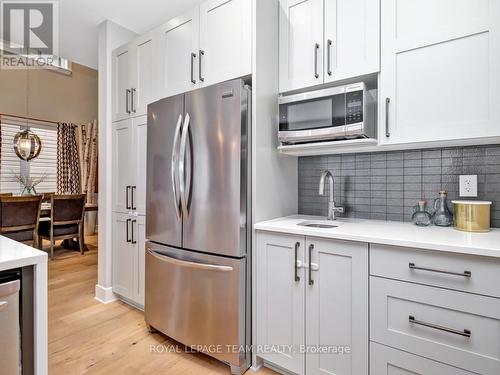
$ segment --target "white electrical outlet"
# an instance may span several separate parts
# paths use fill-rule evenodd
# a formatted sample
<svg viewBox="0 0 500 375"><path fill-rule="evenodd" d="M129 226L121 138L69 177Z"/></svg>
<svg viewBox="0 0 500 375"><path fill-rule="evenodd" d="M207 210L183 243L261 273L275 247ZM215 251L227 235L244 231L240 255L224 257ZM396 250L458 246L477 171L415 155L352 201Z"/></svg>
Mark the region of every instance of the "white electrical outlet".
<svg viewBox="0 0 500 375"><path fill-rule="evenodd" d="M460 175L459 181L460 187L460 196L463 197L477 197L478 193L477 192L477 175Z"/></svg>

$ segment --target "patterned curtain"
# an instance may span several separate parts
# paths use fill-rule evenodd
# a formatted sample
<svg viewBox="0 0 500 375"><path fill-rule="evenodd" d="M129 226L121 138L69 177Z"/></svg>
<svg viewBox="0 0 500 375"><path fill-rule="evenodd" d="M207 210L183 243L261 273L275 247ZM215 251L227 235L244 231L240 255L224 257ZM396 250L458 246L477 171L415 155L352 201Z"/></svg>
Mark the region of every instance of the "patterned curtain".
<svg viewBox="0 0 500 375"><path fill-rule="evenodd" d="M97 121L94 121L88 124L78 126L77 130L78 134L78 144L81 175L81 192L87 194L87 203L91 203L93 204L97 203L96 189L97 167L97 162L98 152L97 148L98 144L97 140L98 132Z"/></svg>
<svg viewBox="0 0 500 375"><path fill-rule="evenodd" d="M77 125L65 123L58 123L57 130L57 194L80 194L81 190L80 176L80 166L78 149L75 129Z"/></svg>

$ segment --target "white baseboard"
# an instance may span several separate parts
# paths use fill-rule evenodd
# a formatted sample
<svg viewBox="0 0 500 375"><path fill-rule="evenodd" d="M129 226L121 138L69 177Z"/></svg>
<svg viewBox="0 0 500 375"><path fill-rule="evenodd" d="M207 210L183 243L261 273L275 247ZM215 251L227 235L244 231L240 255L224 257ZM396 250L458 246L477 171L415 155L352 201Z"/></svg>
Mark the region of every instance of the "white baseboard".
<svg viewBox="0 0 500 375"><path fill-rule="evenodd" d="M117 300L116 296L113 292L111 287L106 288L101 286L98 284L96 284L95 291L95 299L102 303L106 304Z"/></svg>

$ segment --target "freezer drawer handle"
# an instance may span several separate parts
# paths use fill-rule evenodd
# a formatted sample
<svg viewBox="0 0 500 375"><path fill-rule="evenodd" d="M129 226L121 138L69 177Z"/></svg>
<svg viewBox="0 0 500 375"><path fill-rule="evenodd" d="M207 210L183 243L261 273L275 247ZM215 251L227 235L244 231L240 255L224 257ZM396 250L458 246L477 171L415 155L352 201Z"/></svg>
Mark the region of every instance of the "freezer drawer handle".
<svg viewBox="0 0 500 375"><path fill-rule="evenodd" d="M409 318L409 323L423 326L434 329L443 331L445 332L454 334L465 337L471 337L471 331L467 329L465 329L462 331L442 326L417 320L415 317L410 315Z"/></svg>
<svg viewBox="0 0 500 375"><path fill-rule="evenodd" d="M153 251L152 249L147 249L148 253L152 256L161 261L176 265L183 267L193 268L198 269L215 271L228 272L232 272L234 267L199 263L181 260L166 256L167 255L161 255Z"/></svg>
<svg viewBox="0 0 500 375"><path fill-rule="evenodd" d="M409 264L409 268L413 270L418 270L432 272L445 274L459 276L470 278L472 277L471 271L463 271L463 273L436 269L433 268L421 267L416 266L415 263L410 262Z"/></svg>

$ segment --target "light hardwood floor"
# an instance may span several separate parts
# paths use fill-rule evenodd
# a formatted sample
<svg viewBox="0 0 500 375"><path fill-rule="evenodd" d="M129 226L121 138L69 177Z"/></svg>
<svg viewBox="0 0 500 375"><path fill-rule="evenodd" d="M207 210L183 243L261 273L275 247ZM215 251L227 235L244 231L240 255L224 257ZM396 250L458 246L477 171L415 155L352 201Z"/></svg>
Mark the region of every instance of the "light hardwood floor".
<svg viewBox="0 0 500 375"><path fill-rule="evenodd" d="M49 375L98 374L114 375L141 374L192 375L204 374L209 375L230 375L229 368L208 356L183 352L157 353L151 351L151 346L177 344L160 334L149 334L145 324L142 312L118 301L103 305L94 299L94 291L97 280L97 237L89 237L85 240L90 250L81 256L78 252L63 250L56 246L55 253L56 259L49 263ZM269 375L277 373L263 368L258 375ZM250 370L247 375L255 373Z"/></svg>

